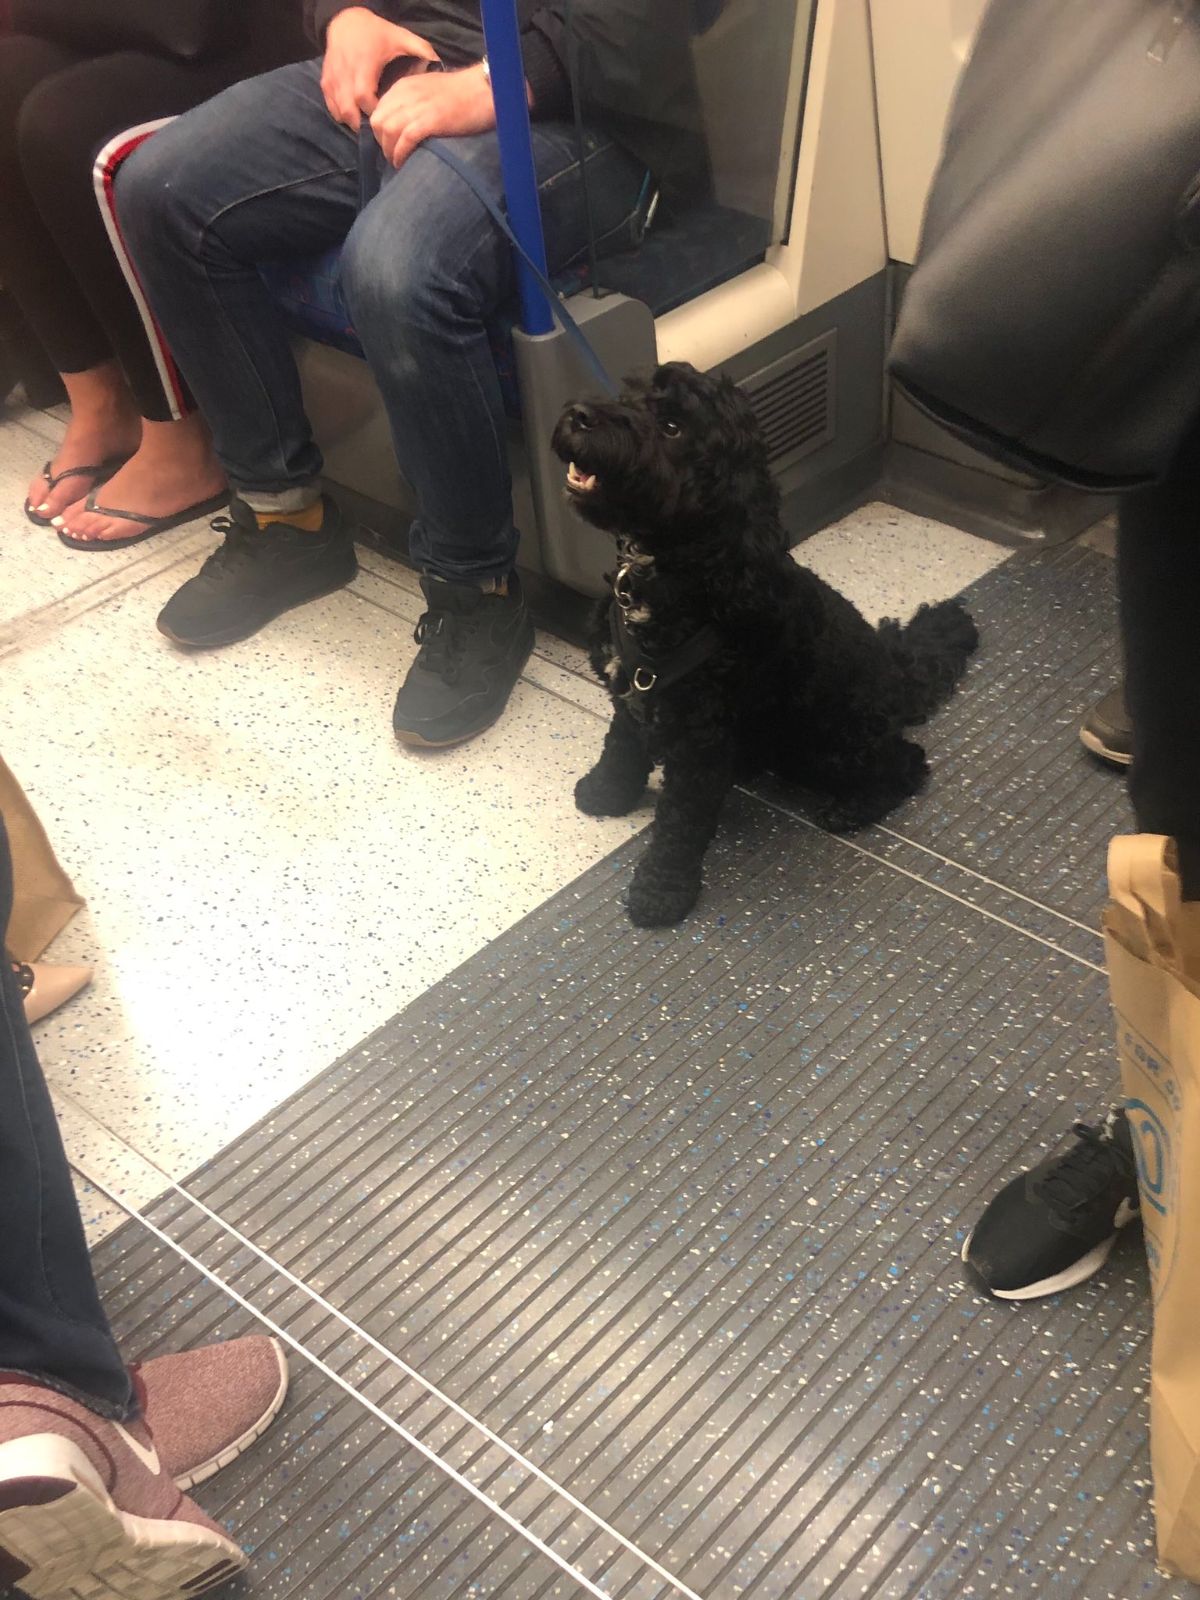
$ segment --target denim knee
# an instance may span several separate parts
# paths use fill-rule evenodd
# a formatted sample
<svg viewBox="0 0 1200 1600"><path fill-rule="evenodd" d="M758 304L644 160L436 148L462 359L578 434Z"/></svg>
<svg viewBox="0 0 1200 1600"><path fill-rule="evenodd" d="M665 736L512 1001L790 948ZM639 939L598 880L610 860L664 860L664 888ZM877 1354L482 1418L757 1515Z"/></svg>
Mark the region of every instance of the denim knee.
<svg viewBox="0 0 1200 1600"><path fill-rule="evenodd" d="M365 218L360 218L345 242L340 259L339 272L341 290L357 332L369 340L372 332L390 326L428 326L431 318L437 319L439 297L444 297L448 289L432 261L422 260L419 253L397 252L394 241L385 237L381 229L362 226Z"/></svg>
<svg viewBox="0 0 1200 1600"><path fill-rule="evenodd" d="M189 168L185 142L173 136L177 124L170 124L146 138L120 165L113 179L114 203L122 232L137 252L137 241L159 238L176 230L183 219L191 214Z"/></svg>
<svg viewBox="0 0 1200 1600"><path fill-rule="evenodd" d="M418 203L397 212L376 204L361 213L347 237L341 256L340 277L342 291L360 338L396 327L443 336L482 324L497 296L499 271L493 259L495 252L490 223L482 229L473 217L470 241L465 241L461 218L452 211L455 194L430 196L417 189L413 196ZM404 218L404 230L397 229L397 214ZM432 199L449 204L445 212Z"/></svg>

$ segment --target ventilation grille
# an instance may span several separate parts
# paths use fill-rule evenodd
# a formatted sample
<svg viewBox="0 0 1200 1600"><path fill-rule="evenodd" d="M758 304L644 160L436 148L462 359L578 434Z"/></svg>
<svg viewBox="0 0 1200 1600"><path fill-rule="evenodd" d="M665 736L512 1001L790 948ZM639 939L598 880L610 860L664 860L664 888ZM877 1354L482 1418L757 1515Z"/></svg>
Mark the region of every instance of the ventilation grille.
<svg viewBox="0 0 1200 1600"><path fill-rule="evenodd" d="M835 434L835 384L836 330L831 330L820 338L787 355L741 383L765 433L772 467L778 472L832 441Z"/></svg>

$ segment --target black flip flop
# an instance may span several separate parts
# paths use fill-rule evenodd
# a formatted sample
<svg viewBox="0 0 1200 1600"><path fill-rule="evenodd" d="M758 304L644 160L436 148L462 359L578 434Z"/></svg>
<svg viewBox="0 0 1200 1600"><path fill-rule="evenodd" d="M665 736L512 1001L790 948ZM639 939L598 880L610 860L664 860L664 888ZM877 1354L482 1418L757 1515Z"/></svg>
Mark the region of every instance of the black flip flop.
<svg viewBox="0 0 1200 1600"><path fill-rule="evenodd" d="M119 538L86 539L74 537L62 529L58 529L58 538L68 547L81 550L102 551L127 548L201 517L224 509L229 503L231 493L227 490L167 517L155 518L96 504L94 489L85 502L85 510L94 514L142 525L140 532Z"/></svg>
<svg viewBox="0 0 1200 1600"><path fill-rule="evenodd" d="M130 458L123 456L108 458L98 465L85 465L67 469L55 474L50 473L51 462L47 461L42 472L47 488L46 493L51 492L62 482L74 477L86 477L93 480L93 490L111 478ZM25 516L38 527L50 527L53 522L53 516L45 516L34 507L30 499L26 498L24 508Z"/></svg>

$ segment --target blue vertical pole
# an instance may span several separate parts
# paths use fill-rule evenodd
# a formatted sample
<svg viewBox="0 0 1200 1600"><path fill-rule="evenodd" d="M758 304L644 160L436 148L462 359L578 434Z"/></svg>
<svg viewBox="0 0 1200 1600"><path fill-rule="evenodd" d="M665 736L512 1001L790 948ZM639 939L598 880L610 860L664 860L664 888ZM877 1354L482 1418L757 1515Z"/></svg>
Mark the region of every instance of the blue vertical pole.
<svg viewBox="0 0 1200 1600"><path fill-rule="evenodd" d="M517 239L542 271L546 271L545 248L530 131L529 111L515 0L482 0L481 10L497 120L497 130L509 221ZM516 261L524 332L536 335L552 332L555 320L539 283L518 254Z"/></svg>

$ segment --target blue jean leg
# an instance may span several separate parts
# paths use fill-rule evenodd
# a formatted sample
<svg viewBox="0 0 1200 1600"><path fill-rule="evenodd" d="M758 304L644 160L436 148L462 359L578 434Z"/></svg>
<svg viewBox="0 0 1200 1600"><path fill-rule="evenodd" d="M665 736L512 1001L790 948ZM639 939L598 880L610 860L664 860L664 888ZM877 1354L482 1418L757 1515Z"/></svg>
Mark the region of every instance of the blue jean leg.
<svg viewBox="0 0 1200 1600"><path fill-rule="evenodd" d="M122 227L156 313L208 425L230 480L253 503L297 506L309 501L322 465L304 409L288 332L256 269L257 261L308 256L345 239L343 282L356 327L383 395L399 462L418 502L411 550L421 566L446 578L485 579L509 572L516 546L502 400L484 322L514 294L514 271L508 242L466 184L428 150L418 150L398 173L387 168L376 196L361 211L358 141L329 117L319 91L320 63L309 61L236 86L157 133L131 157L116 182ZM586 224L573 131L563 123L534 124L534 146L551 268L559 270L586 248ZM599 235L614 233L633 215L643 171L610 141L588 138L589 193ZM495 135L452 141L498 201L503 194Z"/></svg>
<svg viewBox="0 0 1200 1600"><path fill-rule="evenodd" d="M342 257L342 285L353 322L384 399L399 467L415 493L418 511L409 535L410 555L419 567L453 581L484 581L510 573L517 549L503 399L486 325L516 294L512 247L471 188L431 150L418 149L398 172L387 168L379 190L351 229ZM586 216L574 130L562 123L538 123L532 132L550 271L560 271L586 249ZM630 225L645 172L611 141L589 134L585 149L590 203L600 243ZM503 202L503 186L495 134L446 141L498 204Z"/></svg>
<svg viewBox="0 0 1200 1600"><path fill-rule="evenodd" d="M290 65L234 86L155 133L126 161L115 182L116 200L122 231L153 310L214 438L215 447L232 485L250 496L279 496L283 510L310 502L323 465L305 411L289 332L256 267L260 261L311 257L344 239L359 209L358 140L328 115L319 87L320 61Z"/></svg>
<svg viewBox="0 0 1200 1600"><path fill-rule="evenodd" d="M98 1413L122 1421L136 1410L132 1386L99 1301L68 1166L56 1118L25 1019L21 997L6 960L0 972L0 1226L0 1372L19 1373L71 1396ZM12 907L12 870L7 835L0 818L0 929L7 927Z"/></svg>

